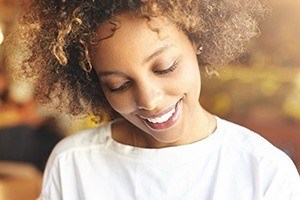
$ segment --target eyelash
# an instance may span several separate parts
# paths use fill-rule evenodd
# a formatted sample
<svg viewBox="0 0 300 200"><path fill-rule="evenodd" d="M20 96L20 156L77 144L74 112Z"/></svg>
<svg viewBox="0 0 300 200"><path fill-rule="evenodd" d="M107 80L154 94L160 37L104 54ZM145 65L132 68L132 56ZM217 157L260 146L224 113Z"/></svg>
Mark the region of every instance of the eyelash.
<svg viewBox="0 0 300 200"><path fill-rule="evenodd" d="M113 92L111 93L115 92L119 92L124 90L128 87L129 83L129 81L127 82L118 88L117 89L113 89L109 88L110 92Z"/></svg>
<svg viewBox="0 0 300 200"><path fill-rule="evenodd" d="M158 70L154 72L157 73L157 74L165 76L166 75L169 73L173 72L177 67L179 62L178 61L177 59L172 65L172 66L165 70ZM126 89L130 83L129 81L127 82L118 88L117 89L113 89L109 88L110 92L114 93L115 92L120 92Z"/></svg>
<svg viewBox="0 0 300 200"><path fill-rule="evenodd" d="M176 69L178 65L178 61L176 60L172 65L172 66L165 70L160 70L154 72L161 75L166 74L172 72Z"/></svg>

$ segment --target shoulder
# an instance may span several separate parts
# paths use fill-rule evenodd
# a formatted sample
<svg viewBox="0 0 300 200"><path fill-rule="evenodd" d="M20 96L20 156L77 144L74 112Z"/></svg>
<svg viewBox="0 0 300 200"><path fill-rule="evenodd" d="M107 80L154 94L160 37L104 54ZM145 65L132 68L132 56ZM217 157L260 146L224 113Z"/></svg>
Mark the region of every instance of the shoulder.
<svg viewBox="0 0 300 200"><path fill-rule="evenodd" d="M61 140L54 148L49 158L48 162L50 162L59 157L63 155L80 151L84 151L96 147L101 148L101 146L104 146L110 131L110 122L104 124L97 127L88 129L82 130Z"/></svg>
<svg viewBox="0 0 300 200"><path fill-rule="evenodd" d="M44 172L43 181L43 185L42 189L41 198L43 195L52 199L60 199L59 195L63 194L62 193L62 184L68 181L71 182L76 182L76 175L74 175L74 169L79 166L79 164L85 167L89 164L90 158L96 153L98 157L101 152L105 152L106 145L109 137L110 131L110 125L112 121L94 128L87 129L78 132L61 140L54 148L49 158Z"/></svg>
<svg viewBox="0 0 300 200"><path fill-rule="evenodd" d="M221 123L223 124L224 130L222 130L223 138L223 146L226 150L234 155L246 156L250 159L260 167L264 168L265 167L280 167L285 168L289 166L291 168L295 168L294 164L290 157L284 152L275 146L263 137L257 133L247 128L237 124L228 121L221 118Z"/></svg>
<svg viewBox="0 0 300 200"><path fill-rule="evenodd" d="M225 145L242 151L247 152L255 156L260 158L263 157L271 157L275 158L282 157L286 157L287 155L282 151L276 147L271 143L263 137L257 133L245 127L223 119L220 120L223 125L224 129L222 130L223 132L223 141Z"/></svg>
<svg viewBox="0 0 300 200"><path fill-rule="evenodd" d="M221 122L224 128L222 131L224 142L222 147L226 149L226 153L230 153L229 157L240 157L244 161L248 159L255 172L256 170L258 178L261 182L262 188L263 186L264 196L268 199L277 199L273 194L278 194L278 191L285 191L280 194L284 197L279 199L287 199L300 197L300 181L299 174L295 165L289 156L268 141L257 133L247 128L231 122L221 119Z"/></svg>

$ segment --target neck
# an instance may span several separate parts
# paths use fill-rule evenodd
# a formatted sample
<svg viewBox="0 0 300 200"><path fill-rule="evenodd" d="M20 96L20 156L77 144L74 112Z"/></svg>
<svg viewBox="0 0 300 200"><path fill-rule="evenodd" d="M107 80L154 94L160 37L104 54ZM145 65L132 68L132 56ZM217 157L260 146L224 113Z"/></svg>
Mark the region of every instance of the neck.
<svg viewBox="0 0 300 200"><path fill-rule="evenodd" d="M185 128L186 133L182 139L183 140L178 141L178 145L187 144L193 143L204 139L209 136L214 128L211 128L216 125L213 121L214 121L214 117L204 109L202 107L199 102L197 107L193 113L193 116L189 119L192 119Z"/></svg>

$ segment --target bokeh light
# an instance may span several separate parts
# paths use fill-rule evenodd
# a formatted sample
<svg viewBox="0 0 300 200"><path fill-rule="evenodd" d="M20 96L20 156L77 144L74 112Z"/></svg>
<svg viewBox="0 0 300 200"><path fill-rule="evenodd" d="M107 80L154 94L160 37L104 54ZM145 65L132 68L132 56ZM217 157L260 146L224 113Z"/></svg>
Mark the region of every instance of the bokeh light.
<svg viewBox="0 0 300 200"><path fill-rule="evenodd" d="M4 37L1 26L0 27L0 45L3 43L4 39Z"/></svg>

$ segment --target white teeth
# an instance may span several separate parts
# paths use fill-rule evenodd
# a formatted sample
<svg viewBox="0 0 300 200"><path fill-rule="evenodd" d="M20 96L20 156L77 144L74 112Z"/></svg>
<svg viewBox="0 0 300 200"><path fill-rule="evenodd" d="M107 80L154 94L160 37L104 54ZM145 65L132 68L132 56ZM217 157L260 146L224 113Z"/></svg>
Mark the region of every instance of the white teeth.
<svg viewBox="0 0 300 200"><path fill-rule="evenodd" d="M170 119L170 118L173 114L174 112L175 114L175 106L171 111L165 114L160 117L154 118L147 118L148 121L152 123L161 123L165 122Z"/></svg>

